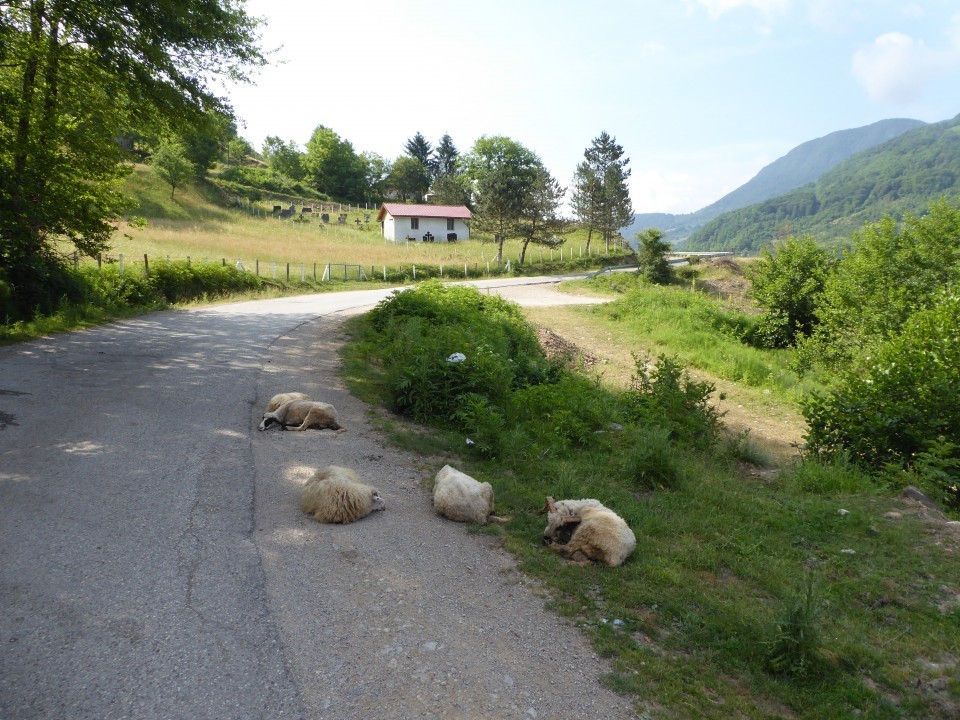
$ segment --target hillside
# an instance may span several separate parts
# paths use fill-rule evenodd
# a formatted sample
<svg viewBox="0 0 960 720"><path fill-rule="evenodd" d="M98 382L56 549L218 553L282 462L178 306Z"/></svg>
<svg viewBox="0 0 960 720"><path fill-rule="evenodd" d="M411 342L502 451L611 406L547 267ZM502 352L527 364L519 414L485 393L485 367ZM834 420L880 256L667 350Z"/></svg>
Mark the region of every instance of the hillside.
<svg viewBox="0 0 960 720"><path fill-rule="evenodd" d="M624 236L630 238L637 232L650 227L657 227L664 231L670 241L676 243L691 235L715 218L723 214L774 198L815 181L823 174L853 156L925 125L922 121L910 119L887 119L862 127L838 131L801 144L782 157L766 166L748 182L715 202L693 213L684 214L650 213L635 215L634 223L624 231Z"/></svg>
<svg viewBox="0 0 960 720"><path fill-rule="evenodd" d="M908 213L921 213L934 198L960 194L960 115L954 119L914 129L894 139L851 157L813 182L773 199L731 212L716 218L685 240L682 247L691 250L731 250L737 252L754 253L777 238L789 235L809 234L827 244L843 242L859 226L887 215L899 218Z"/></svg>

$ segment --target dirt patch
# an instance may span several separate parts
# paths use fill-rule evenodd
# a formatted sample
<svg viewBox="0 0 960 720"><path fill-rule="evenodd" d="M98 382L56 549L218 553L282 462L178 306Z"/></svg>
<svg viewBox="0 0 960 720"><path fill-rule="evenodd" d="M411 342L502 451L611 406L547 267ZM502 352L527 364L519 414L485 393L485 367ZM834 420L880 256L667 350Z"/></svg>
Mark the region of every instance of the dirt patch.
<svg viewBox="0 0 960 720"><path fill-rule="evenodd" d="M601 360L595 355L582 349L574 343L564 338L555 332L543 326L537 326L536 333L540 344L549 359L560 361L563 365L572 369L585 368L594 368Z"/></svg>

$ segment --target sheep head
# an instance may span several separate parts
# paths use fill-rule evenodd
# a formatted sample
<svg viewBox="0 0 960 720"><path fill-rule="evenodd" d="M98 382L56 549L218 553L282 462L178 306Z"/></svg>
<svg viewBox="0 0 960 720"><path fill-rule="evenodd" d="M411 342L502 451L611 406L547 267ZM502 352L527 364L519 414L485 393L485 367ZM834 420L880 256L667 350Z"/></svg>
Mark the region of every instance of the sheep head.
<svg viewBox="0 0 960 720"><path fill-rule="evenodd" d="M547 526L543 532L543 544L557 543L566 545L581 521L580 515L566 511L566 508L558 508L553 498L547 495L545 506L538 514L547 514L548 520Z"/></svg>

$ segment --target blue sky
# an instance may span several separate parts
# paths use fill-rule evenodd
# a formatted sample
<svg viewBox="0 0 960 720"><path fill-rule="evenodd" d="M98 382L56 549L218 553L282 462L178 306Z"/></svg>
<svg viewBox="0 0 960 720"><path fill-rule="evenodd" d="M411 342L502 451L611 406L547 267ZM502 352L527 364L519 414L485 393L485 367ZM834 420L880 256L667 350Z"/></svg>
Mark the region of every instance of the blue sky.
<svg viewBox="0 0 960 720"><path fill-rule="evenodd" d="M895 116L936 122L960 115L960 4L953 0L523 0L406 0L302 4L297 0L247 0L248 12L264 19L263 46L277 49L274 63L256 76L256 85L226 88L244 125L240 133L258 147L269 134L304 145L318 124L330 127L360 151L372 151L392 159L402 154L405 141L419 131L435 145L445 131L463 153L482 135L507 135L536 153L561 184L568 186L586 147L604 129L617 139L632 162L631 195L636 212L692 212L718 199L801 142Z"/></svg>

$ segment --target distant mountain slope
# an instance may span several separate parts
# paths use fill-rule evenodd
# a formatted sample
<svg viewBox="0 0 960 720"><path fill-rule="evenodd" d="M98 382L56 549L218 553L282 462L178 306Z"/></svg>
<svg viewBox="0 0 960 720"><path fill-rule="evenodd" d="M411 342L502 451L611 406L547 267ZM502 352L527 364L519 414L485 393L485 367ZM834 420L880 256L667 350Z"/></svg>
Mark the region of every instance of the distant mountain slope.
<svg viewBox="0 0 960 720"><path fill-rule="evenodd" d="M729 250L754 253L777 238L791 234L811 234L819 241L829 243L846 239L856 227L886 215L900 217L906 213L922 213L934 198L960 194L960 116L954 119L917 128L851 157L810 184L775 198L719 216L693 234L682 245L691 250Z"/></svg>
<svg viewBox="0 0 960 720"><path fill-rule="evenodd" d="M777 160L761 169L751 180L712 204L693 213L685 214L652 213L635 215L634 223L624 230L624 236L631 239L636 232L651 227L657 227L664 231L671 242L678 242L722 214L773 198L812 182L851 156L886 142L904 133L926 125L922 121L910 119L887 119L863 127L838 131L799 145Z"/></svg>

